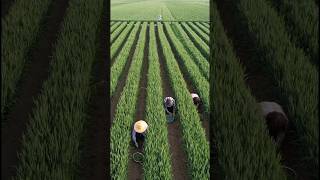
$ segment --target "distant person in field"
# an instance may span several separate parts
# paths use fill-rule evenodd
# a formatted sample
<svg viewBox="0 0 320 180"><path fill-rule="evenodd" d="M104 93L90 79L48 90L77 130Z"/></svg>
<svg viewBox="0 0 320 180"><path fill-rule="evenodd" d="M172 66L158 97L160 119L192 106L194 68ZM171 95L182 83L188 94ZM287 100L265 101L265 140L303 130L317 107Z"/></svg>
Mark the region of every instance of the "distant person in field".
<svg viewBox="0 0 320 180"><path fill-rule="evenodd" d="M171 97L166 97L164 100L164 105L166 114L173 115L174 115L175 107L175 100Z"/></svg>
<svg viewBox="0 0 320 180"><path fill-rule="evenodd" d="M201 100L198 94L194 93L191 93L191 96L193 100L193 102L197 109L200 110L201 102Z"/></svg>
<svg viewBox="0 0 320 180"><path fill-rule="evenodd" d="M141 120L138 120L140 121L136 121L134 124L132 132L132 140L134 144L137 148L142 147L145 139L146 133L147 127L148 129L148 125L145 121Z"/></svg>
<svg viewBox="0 0 320 180"><path fill-rule="evenodd" d="M265 101L258 104L260 105L264 118L266 119L266 123L269 131L269 135L271 136L278 147L280 147L283 140L288 127L288 119L281 106L278 104L274 102L269 102Z"/></svg>

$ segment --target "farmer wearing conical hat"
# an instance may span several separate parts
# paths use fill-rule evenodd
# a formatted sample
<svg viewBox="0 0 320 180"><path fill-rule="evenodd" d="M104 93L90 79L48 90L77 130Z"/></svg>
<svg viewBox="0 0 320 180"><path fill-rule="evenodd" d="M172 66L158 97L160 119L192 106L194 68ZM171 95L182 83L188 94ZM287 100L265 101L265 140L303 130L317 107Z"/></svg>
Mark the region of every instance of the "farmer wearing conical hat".
<svg viewBox="0 0 320 180"><path fill-rule="evenodd" d="M138 141L141 146L142 146L143 143L145 138L147 127L148 129L148 125L145 121L141 120L138 120L140 121L135 122L133 127L132 134L132 138L133 142L137 148L139 148Z"/></svg>
<svg viewBox="0 0 320 180"><path fill-rule="evenodd" d="M267 126L269 131L269 135L271 136L278 147L280 147L281 144L285 136L288 126L288 119L281 106L278 104L274 102L270 102L264 101L265 102L260 102L259 104L261 108L263 117L265 118Z"/></svg>
<svg viewBox="0 0 320 180"><path fill-rule="evenodd" d="M171 97L166 97L164 100L164 106L166 114L173 115L175 110L175 100Z"/></svg>

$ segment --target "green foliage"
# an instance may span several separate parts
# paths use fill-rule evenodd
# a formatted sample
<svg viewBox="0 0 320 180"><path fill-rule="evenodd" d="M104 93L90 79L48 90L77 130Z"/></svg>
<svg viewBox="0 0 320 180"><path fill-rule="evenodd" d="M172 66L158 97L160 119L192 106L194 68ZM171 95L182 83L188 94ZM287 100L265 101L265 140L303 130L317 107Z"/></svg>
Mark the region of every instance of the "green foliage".
<svg viewBox="0 0 320 180"><path fill-rule="evenodd" d="M132 123L134 123L136 105L139 87L140 75L144 54L144 47L145 45L147 24L143 22L142 26L142 30L140 32L138 41L134 55L132 63L129 70L127 80L124 87L119 100L111 128L110 147L111 178L120 180L127 179L128 164L129 156L130 135ZM136 25L140 27L140 24Z"/></svg>
<svg viewBox="0 0 320 180"><path fill-rule="evenodd" d="M79 145L82 137L86 115L87 106L90 96L90 80L92 65L94 61L97 45L96 41L97 31L100 26L103 9L103 0L93 0L89 1L83 0L70 0L69 5L57 43L56 49L52 57L51 70L50 75L43 85L43 89L40 95L35 102L35 107L25 133L23 137L21 153L19 155L20 163L17 172L17 179L25 180L28 179L76 179L76 170L78 169L80 158Z"/></svg>
<svg viewBox="0 0 320 180"><path fill-rule="evenodd" d="M319 133L318 94L319 90L317 84L319 83L318 70L308 60L301 49L295 47L292 43L284 25L284 21L279 17L273 8L263 0L234 0L235 4L240 12L238 16L240 17L239 22L243 22L243 28L248 31L253 42L261 56L259 60L265 64L266 70L270 72L279 87L279 94L282 103L288 112L289 118L294 124L301 139L301 144L305 150L305 155L304 159L308 168L314 175L318 177L318 159L319 147L318 143L319 137Z"/></svg>
<svg viewBox="0 0 320 180"><path fill-rule="evenodd" d="M111 30L110 28L111 35L113 32L113 31L117 29L122 23L121 22L117 22L113 21L112 23L111 21Z"/></svg>
<svg viewBox="0 0 320 180"><path fill-rule="evenodd" d="M319 36L319 8L314 0L284 0L280 1L276 0L270 0L276 6L279 13L284 16L286 24L286 29L291 35L292 40L294 41L296 45L304 49L307 54L311 56L311 60L318 64L319 52L319 42L318 44Z"/></svg>
<svg viewBox="0 0 320 180"><path fill-rule="evenodd" d="M144 173L144 178L152 180L171 180L172 178L171 163L168 140L167 124L166 119L165 113L163 109L163 99L161 79L160 70L159 57L157 53L156 38L155 39L154 23L151 23L149 33L150 33L149 50L148 61L149 61L147 93L146 104L146 117L145 119L149 126L148 131L146 138L145 149L145 160L143 165Z"/></svg>
<svg viewBox="0 0 320 180"><path fill-rule="evenodd" d="M200 30L198 26L197 26L192 22L187 22L187 23L194 32L208 45L209 45L209 35Z"/></svg>
<svg viewBox="0 0 320 180"><path fill-rule="evenodd" d="M121 23L121 25L116 29L114 31L111 35L111 43L113 43L118 37L125 28L127 28L127 23Z"/></svg>
<svg viewBox="0 0 320 180"><path fill-rule="evenodd" d="M189 55L189 53L185 50L183 45L180 41L176 36L168 23L165 23L165 26L168 33L168 40L172 42L173 44L173 48L177 51L178 55L181 59L177 61L181 61L182 66L181 68L185 70L187 73L187 77L192 81L192 85L194 86L203 102L204 108L206 112L209 112L209 83L207 79L203 76L202 75L198 67Z"/></svg>
<svg viewBox="0 0 320 180"><path fill-rule="evenodd" d="M192 58L199 68L204 77L209 81L209 64L208 60L204 57L189 38L188 36L184 31L179 23L173 23L172 28L176 35L183 44L185 48L188 53Z"/></svg>
<svg viewBox="0 0 320 180"><path fill-rule="evenodd" d="M127 26L122 32L118 38L117 38L115 42L112 43L111 48L111 59L112 59L116 58L114 57L116 52L120 47L123 42L127 37L128 35L129 37L130 33L132 30L134 26L133 27L133 22L130 22ZM125 24L127 23L122 23ZM128 39L127 40L128 42Z"/></svg>
<svg viewBox="0 0 320 180"><path fill-rule="evenodd" d="M209 46L194 32L193 31L184 21L183 23L181 23L182 26L186 33L193 42L195 45L203 55L205 57L208 59L209 57Z"/></svg>
<svg viewBox="0 0 320 180"><path fill-rule="evenodd" d="M281 167L280 158L276 156L276 151L266 130L266 126L256 103L246 86L244 79L244 72L238 61L233 53L232 47L229 43L218 14L215 3L213 3L211 8L212 12L211 18L214 23L211 28L212 36L210 64L211 69L210 80L211 95L210 98L210 104L213 120L210 121L211 129L214 135L218 152L218 159L221 169L222 179L228 179L247 180L251 179L268 180L283 180L287 178Z"/></svg>
<svg viewBox="0 0 320 180"><path fill-rule="evenodd" d="M170 84L173 89L175 95L176 103L178 110L177 114L177 118L180 122L182 126L183 144L187 155L188 161L188 166L191 179L198 179L205 180L209 179L209 145L205 137L204 130L201 125L199 116L196 109L194 105L186 84L180 71L177 63L172 51L171 50L170 45L163 30L163 25L158 22L158 31L160 39L162 50L165 57L166 67L168 69L168 73L170 81Z"/></svg>
<svg viewBox="0 0 320 180"><path fill-rule="evenodd" d="M208 35L210 34L209 27L208 27L204 25L200 22L194 22L195 25L203 32Z"/></svg>
<svg viewBox="0 0 320 180"><path fill-rule="evenodd" d="M137 34L138 30L140 27L140 22L139 22L134 25L135 26L133 30L131 32L124 46L120 52L119 56L117 56L114 63L111 68L110 89L111 96L113 96L114 93L121 74L123 71L126 64L127 62L128 64L129 55L131 48L132 47Z"/></svg>
<svg viewBox="0 0 320 180"><path fill-rule="evenodd" d="M27 54L31 47L35 42L38 34L40 31L40 24L48 10L50 4L53 0L16 0L13 4L6 16L2 18L1 37L1 60L2 58L1 66L2 84L1 103L1 115L3 115L6 108L12 104L16 89L17 84L21 77L25 64L27 60Z"/></svg>

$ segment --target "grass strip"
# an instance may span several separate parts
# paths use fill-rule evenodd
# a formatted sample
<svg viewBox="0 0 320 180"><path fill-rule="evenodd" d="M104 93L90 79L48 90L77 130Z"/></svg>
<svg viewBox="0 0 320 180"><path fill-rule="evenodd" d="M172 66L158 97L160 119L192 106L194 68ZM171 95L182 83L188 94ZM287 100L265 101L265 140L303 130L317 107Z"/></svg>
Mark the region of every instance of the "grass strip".
<svg viewBox="0 0 320 180"><path fill-rule="evenodd" d="M205 32L203 32L192 22L187 22L186 24L202 39L208 46L209 44L209 35L204 33Z"/></svg>
<svg viewBox="0 0 320 180"><path fill-rule="evenodd" d="M279 88L279 95L281 103L288 112L289 119L293 122L301 139L301 144L305 149L305 156L303 160L307 163L305 166L317 177L319 145L318 146L319 134L318 98L318 85L319 81L318 72L315 66L310 63L302 50L294 46L290 39L289 35L285 29L284 22L279 17L273 8L263 0L234 0L234 4L237 8L239 12L237 17L241 18L238 22L242 22L243 28L247 30L260 56L259 61L263 62L267 71L272 75Z"/></svg>
<svg viewBox="0 0 320 180"><path fill-rule="evenodd" d="M179 69L179 67L171 50L170 45L163 30L163 25L158 22L158 30L163 53L165 57L166 67L167 67L171 85L173 89L175 95L176 103L178 109L177 116L182 126L183 146L186 152L188 161L189 176L193 179L205 180L209 179L209 145L206 139L204 130L202 127L198 113L196 109L193 104L192 98L190 98L190 94L187 88L187 86Z"/></svg>
<svg viewBox="0 0 320 180"><path fill-rule="evenodd" d="M3 115L8 107L13 103L14 95L15 95L18 82L21 78L25 64L28 58L28 54L27 54L32 47L35 43L38 35L40 31L40 26L43 20L45 15L48 11L52 0L16 0L12 5L8 13L2 20L1 43L1 60L2 58L1 67L2 82L1 105L1 115Z"/></svg>
<svg viewBox="0 0 320 180"><path fill-rule="evenodd" d="M147 90L146 109L146 120L149 126L148 134L146 138L146 142L144 150L145 152L145 158L143 167L144 171L144 179L156 179L171 180L172 178L171 164L168 139L167 123L165 114L163 110L163 99L161 79L160 72L160 68L159 57L157 51L156 39L155 35L154 24L153 21L150 25L150 31L149 52L148 61L149 59L148 80Z"/></svg>
<svg viewBox="0 0 320 180"><path fill-rule="evenodd" d="M314 61L317 65L319 64L318 60L319 56L319 45L318 41L319 37L319 8L314 0L303 0L305 1L297 0L281 0L283 1L270 0L276 7L279 13L284 17L286 25L286 30L292 35L290 36L297 46L301 48L310 56L312 61Z"/></svg>
<svg viewBox="0 0 320 180"><path fill-rule="evenodd" d="M91 1L81 0L71 0L63 23L62 30L59 36L51 67L51 72L49 77L43 86L43 91L39 97L35 102L35 108L26 132L23 137L21 154L19 154L20 164L18 168L17 179L75 179L80 159L79 145L82 137L86 115L87 105L89 101L90 91L91 67L95 58L95 54L97 46L96 40L97 30L100 24L100 19L103 9L103 0L95 0Z"/></svg>
<svg viewBox="0 0 320 180"><path fill-rule="evenodd" d="M200 22L194 22L195 25L203 32L208 35L210 34L209 28L205 26Z"/></svg>
<svg viewBox="0 0 320 180"><path fill-rule="evenodd" d="M113 42L111 46L111 59L113 59L116 53L127 38L132 30L133 28L133 22L130 22L129 24L122 32L116 40L116 41Z"/></svg>
<svg viewBox="0 0 320 180"><path fill-rule="evenodd" d="M205 43L191 28L187 25L186 24L184 21L182 24L181 22L181 25L184 30L189 37L193 42L195 45L203 55L206 59L209 59L209 52L210 52L208 44Z"/></svg>
<svg viewBox="0 0 320 180"><path fill-rule="evenodd" d="M120 52L111 68L111 80L110 84L111 84L110 91L111 97L114 93L116 88L116 86L119 80L120 76L124 69L125 65L126 64L130 54L130 50L133 45L135 38L136 35L140 25L140 22L138 22L138 23L134 25L134 28L131 32L127 40L127 42Z"/></svg>
<svg viewBox="0 0 320 180"><path fill-rule="evenodd" d="M181 68L185 70L187 72L187 76L191 81L197 92L201 98L204 106L205 112L209 112L209 82L201 73L198 67L192 59L188 54L189 54L184 48L183 44L181 43L179 39L174 33L171 27L168 23L164 23L166 31L168 32L168 36L167 39L174 45L170 48L174 48L177 52L181 62L182 66Z"/></svg>
<svg viewBox="0 0 320 180"><path fill-rule="evenodd" d="M112 33L123 23L119 22L113 22L113 24L111 24L111 31L110 32Z"/></svg>
<svg viewBox="0 0 320 180"><path fill-rule="evenodd" d="M110 37L111 43L115 43L114 42L123 31L125 28L126 30L127 24L128 23L121 23L121 24L118 28L114 30L115 31L111 33L111 39Z"/></svg>
<svg viewBox="0 0 320 180"><path fill-rule="evenodd" d="M280 161L280 157L276 155L276 151L266 130L266 126L254 98L251 94L245 83L245 76L243 68L237 59L226 35L224 29L217 11L216 4L212 2L211 7L212 13L211 19L216 23L211 29L212 34L211 39L214 43L211 44L212 55L210 59L211 75L210 85L211 91L210 101L211 103L213 121L211 121L211 131L214 132L218 151L218 160L222 170L221 174L223 174L222 179L234 179L245 180L249 179L270 180L287 179L281 167Z"/></svg>
<svg viewBox="0 0 320 180"><path fill-rule="evenodd" d="M209 73L210 69L208 60L204 57L189 38L187 34L185 33L180 24L176 23L172 23L174 24L171 26L176 35L180 40L183 44L185 48L188 53L192 58L197 65L201 71L204 77L209 81Z"/></svg>
<svg viewBox="0 0 320 180"><path fill-rule="evenodd" d="M144 46L145 46L147 23L143 23L135 53L134 54L133 60L129 70L128 77L123 90L120 97L115 114L114 120L111 129L110 145L111 171L111 178L120 180L127 179L128 172L129 150L130 143L131 138L130 134L133 121L134 122L137 98L138 97L139 85L143 59L144 57Z"/></svg>

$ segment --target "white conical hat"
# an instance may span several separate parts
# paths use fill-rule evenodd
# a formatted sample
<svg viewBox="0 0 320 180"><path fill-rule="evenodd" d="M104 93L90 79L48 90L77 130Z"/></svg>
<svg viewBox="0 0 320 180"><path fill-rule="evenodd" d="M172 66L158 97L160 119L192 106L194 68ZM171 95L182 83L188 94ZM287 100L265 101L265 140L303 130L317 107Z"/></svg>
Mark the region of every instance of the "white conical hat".
<svg viewBox="0 0 320 180"><path fill-rule="evenodd" d="M141 133L145 132L148 127L148 125L145 121L141 120L140 120L136 122L135 122L134 126L134 130L139 133Z"/></svg>

